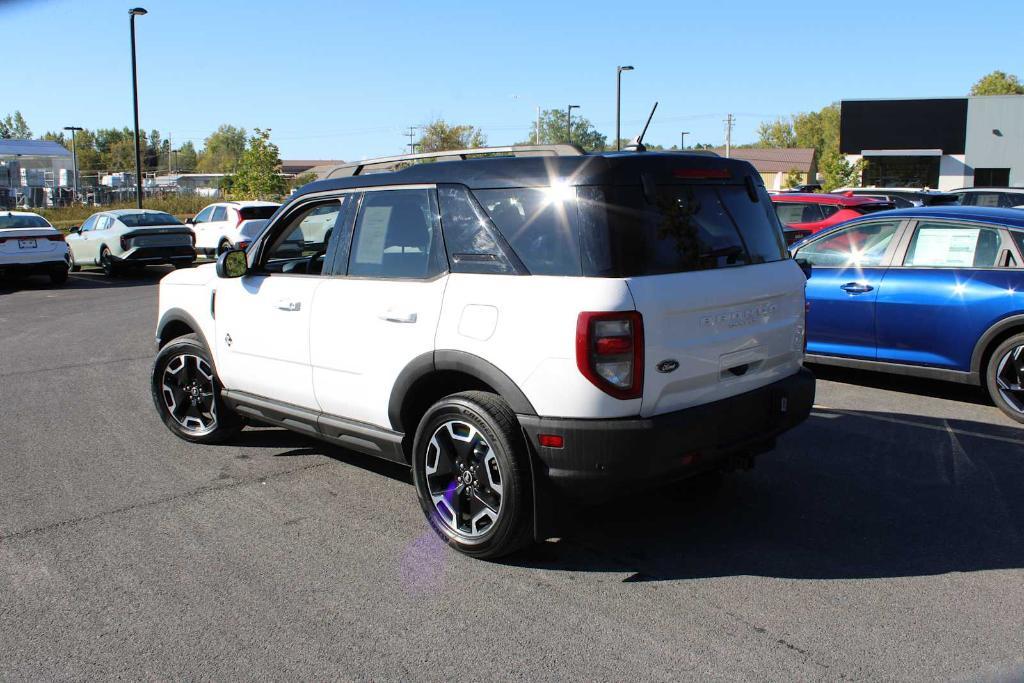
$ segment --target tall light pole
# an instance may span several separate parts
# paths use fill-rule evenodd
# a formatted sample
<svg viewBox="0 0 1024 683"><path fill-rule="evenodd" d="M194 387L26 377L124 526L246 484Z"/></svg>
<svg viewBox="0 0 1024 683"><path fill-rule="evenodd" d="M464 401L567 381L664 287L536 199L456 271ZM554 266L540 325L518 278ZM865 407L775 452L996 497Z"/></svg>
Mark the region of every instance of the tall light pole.
<svg viewBox="0 0 1024 683"><path fill-rule="evenodd" d="M573 105L569 104L567 108L567 135L569 145L572 141L571 136L571 111L575 108L580 108L580 105Z"/></svg>
<svg viewBox="0 0 1024 683"><path fill-rule="evenodd" d="M685 135L689 134L689 131L684 131L682 132L681 133L681 140L680 151L683 151L685 148Z"/></svg>
<svg viewBox="0 0 1024 683"><path fill-rule="evenodd" d="M135 38L135 16L142 16L147 14L147 10L140 7L129 9L130 21L132 84L134 115L135 153L136 169L136 191L137 207L142 210L143 204L143 181L141 173L141 156L137 83L136 43Z"/></svg>
<svg viewBox="0 0 1024 683"><path fill-rule="evenodd" d="M630 71L634 70L634 66L618 66L617 69L616 106L616 149L618 152L621 148L620 139L621 141L620 123L621 117L621 75L623 71Z"/></svg>
<svg viewBox="0 0 1024 683"><path fill-rule="evenodd" d="M62 130L70 131L72 136L73 168L74 182L73 186L74 190L73 202L77 201L79 193L79 187L77 163L77 157L75 137L76 131L82 130L82 127L74 126L65 126Z"/></svg>

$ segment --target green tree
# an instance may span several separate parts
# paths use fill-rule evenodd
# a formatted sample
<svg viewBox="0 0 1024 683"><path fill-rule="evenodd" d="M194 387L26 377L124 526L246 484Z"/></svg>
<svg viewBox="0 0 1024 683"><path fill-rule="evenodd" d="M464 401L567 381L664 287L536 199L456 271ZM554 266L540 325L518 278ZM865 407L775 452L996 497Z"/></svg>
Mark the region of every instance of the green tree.
<svg viewBox="0 0 1024 683"><path fill-rule="evenodd" d="M557 109L550 109L542 112L540 119L540 144L569 143L569 137L567 127L567 114L565 110ZM583 117L574 115L572 119L572 131L571 142L588 151L598 151L606 149L607 137L596 130L589 120ZM524 145L534 144L536 134L532 134L528 140L518 143ZM536 128L536 120L531 127Z"/></svg>
<svg viewBox="0 0 1024 683"><path fill-rule="evenodd" d="M831 153L838 153L839 149L840 119L840 104L833 103L816 112L797 113L793 118L793 127L795 135L795 146L815 148L820 159Z"/></svg>
<svg viewBox="0 0 1024 683"><path fill-rule="evenodd" d="M254 134L249 138L248 146L242 154L237 166L237 172L231 176L230 187L230 196L239 199L267 199L283 195L286 189L286 182L279 172L280 162L278 147L270 141L270 129L263 130L255 127Z"/></svg>
<svg viewBox="0 0 1024 683"><path fill-rule="evenodd" d="M192 172L196 170L198 160L198 156L193 143L187 140L178 150L174 158L175 171L180 172Z"/></svg>
<svg viewBox="0 0 1024 683"><path fill-rule="evenodd" d="M27 123L20 112L16 110L13 115L9 114L0 121L0 139L32 139L32 132Z"/></svg>
<svg viewBox="0 0 1024 683"><path fill-rule="evenodd" d="M295 189L303 186L318 179L317 174L309 171L297 175L290 179L288 186L289 189Z"/></svg>
<svg viewBox="0 0 1024 683"><path fill-rule="evenodd" d="M246 149L247 131L224 123L216 131L206 138L203 151L199 155L196 167L199 172L208 173L233 173Z"/></svg>
<svg viewBox="0 0 1024 683"><path fill-rule="evenodd" d="M787 173L786 182L786 187L792 188L803 183L804 179L803 173L796 169L792 169Z"/></svg>
<svg viewBox="0 0 1024 683"><path fill-rule="evenodd" d="M1019 95L1024 94L1024 84L1021 83L1016 75L1008 74L1000 70L996 70L979 79L972 87L969 94L973 96L1012 95Z"/></svg>
<svg viewBox="0 0 1024 683"><path fill-rule="evenodd" d="M850 163L845 156L836 151L826 153L821 159L819 166L820 173L822 177L822 191L828 192L841 187L855 187L860 185L863 167L863 159L855 163Z"/></svg>
<svg viewBox="0 0 1024 683"><path fill-rule="evenodd" d="M754 146L764 148L786 148L796 146L796 135L793 129L792 123L782 118L769 122L761 122L758 127L758 141Z"/></svg>
<svg viewBox="0 0 1024 683"><path fill-rule="evenodd" d="M417 152L437 152L449 150L483 147L486 143L486 139L481 130L470 125L450 125L442 119L436 119L423 127L423 132L417 144Z"/></svg>

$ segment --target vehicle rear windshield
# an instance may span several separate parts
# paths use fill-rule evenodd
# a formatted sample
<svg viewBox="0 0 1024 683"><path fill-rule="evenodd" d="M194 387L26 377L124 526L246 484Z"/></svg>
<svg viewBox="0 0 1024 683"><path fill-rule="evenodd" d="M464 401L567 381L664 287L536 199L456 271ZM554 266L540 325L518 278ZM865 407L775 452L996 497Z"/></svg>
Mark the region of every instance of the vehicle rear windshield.
<svg viewBox="0 0 1024 683"><path fill-rule="evenodd" d="M145 213L137 213L123 214L118 216L118 220L128 227L145 227L171 225L183 225L180 221L172 215L164 212L149 212Z"/></svg>
<svg viewBox="0 0 1024 683"><path fill-rule="evenodd" d="M0 229L25 228L34 228L51 227L49 223L42 217L33 215L0 215Z"/></svg>
<svg viewBox="0 0 1024 683"><path fill-rule="evenodd" d="M268 219L274 214L278 207L274 206L257 206L255 207L247 207L241 208L239 212L241 217L244 220L263 219Z"/></svg>
<svg viewBox="0 0 1024 683"><path fill-rule="evenodd" d="M753 200L746 185L708 185L658 185L650 202L640 187L616 186L578 188L584 275L615 277L628 277L694 271L772 262L787 258L781 227L766 191L756 187L757 202Z"/></svg>

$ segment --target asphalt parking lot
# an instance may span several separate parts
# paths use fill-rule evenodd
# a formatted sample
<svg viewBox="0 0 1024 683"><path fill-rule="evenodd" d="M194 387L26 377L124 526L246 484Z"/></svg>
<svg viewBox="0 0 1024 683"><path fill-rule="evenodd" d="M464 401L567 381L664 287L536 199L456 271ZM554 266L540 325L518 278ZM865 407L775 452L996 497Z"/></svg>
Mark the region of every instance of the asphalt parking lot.
<svg viewBox="0 0 1024 683"><path fill-rule="evenodd" d="M203 448L178 440L158 421L148 392L158 278L167 270L108 281L96 273L73 274L66 288L51 288L42 280L0 285L0 679L98 678L585 679L892 679L1015 680L1024 677L1024 432L971 388L821 368L815 413L751 471L646 494L594 510L564 537L497 564L471 560L444 549L427 528L405 470L276 429L249 429L230 445Z"/></svg>

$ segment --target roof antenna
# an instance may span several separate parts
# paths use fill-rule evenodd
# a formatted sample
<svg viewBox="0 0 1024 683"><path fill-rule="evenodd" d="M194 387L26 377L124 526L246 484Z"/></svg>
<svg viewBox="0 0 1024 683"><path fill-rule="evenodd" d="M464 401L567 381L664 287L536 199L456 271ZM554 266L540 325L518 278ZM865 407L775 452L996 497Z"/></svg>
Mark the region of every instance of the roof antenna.
<svg viewBox="0 0 1024 683"><path fill-rule="evenodd" d="M648 118L640 134L624 148L627 150L642 152L646 151L646 148L643 144L643 140L659 102L656 101L653 106Z"/></svg>

